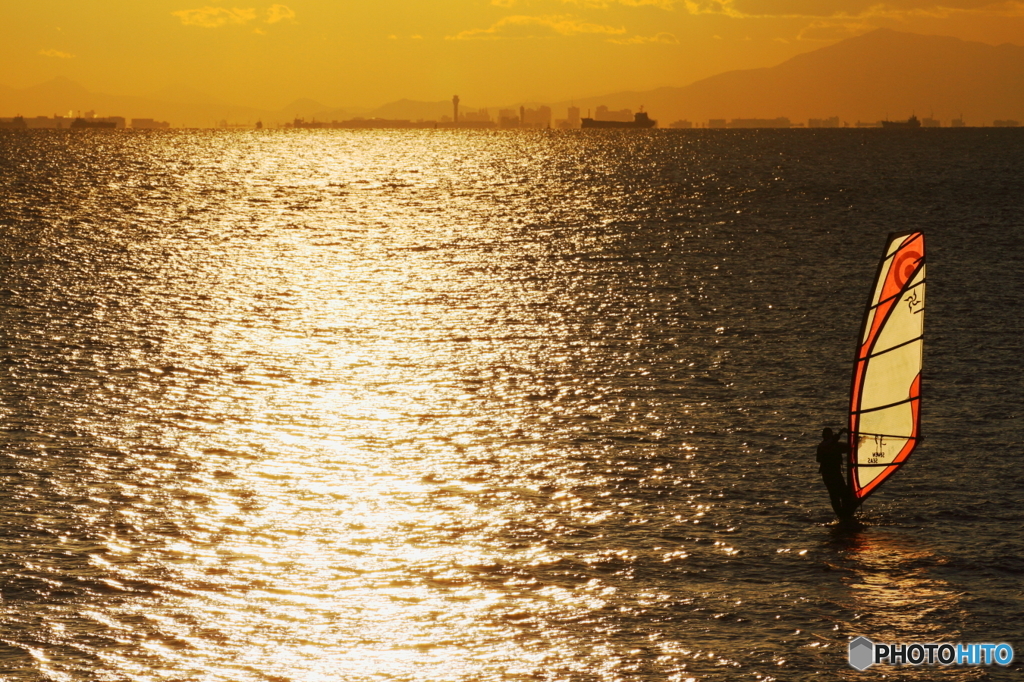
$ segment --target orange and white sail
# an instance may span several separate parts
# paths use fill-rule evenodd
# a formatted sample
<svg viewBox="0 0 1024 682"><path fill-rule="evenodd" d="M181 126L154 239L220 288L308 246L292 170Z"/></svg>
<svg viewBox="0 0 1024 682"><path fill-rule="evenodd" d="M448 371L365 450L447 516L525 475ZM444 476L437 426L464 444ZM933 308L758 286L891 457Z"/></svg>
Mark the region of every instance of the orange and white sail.
<svg viewBox="0 0 1024 682"><path fill-rule="evenodd" d="M921 376L923 356L923 327L925 303L925 253L923 232L891 233L876 275L859 339L853 373L849 429L849 484L855 500L860 503L904 464L921 439Z"/></svg>

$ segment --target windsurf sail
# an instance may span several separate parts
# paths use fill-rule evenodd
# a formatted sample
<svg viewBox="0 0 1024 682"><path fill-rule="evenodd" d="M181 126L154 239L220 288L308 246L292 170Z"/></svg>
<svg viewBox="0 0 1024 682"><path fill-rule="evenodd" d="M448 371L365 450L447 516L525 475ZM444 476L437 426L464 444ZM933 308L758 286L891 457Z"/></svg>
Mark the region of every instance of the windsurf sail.
<svg viewBox="0 0 1024 682"><path fill-rule="evenodd" d="M923 326L925 303L925 253L923 232L890 233L873 285L857 347L853 373L849 427L848 482L854 499L858 505L904 464L921 440L921 375L923 356Z"/></svg>

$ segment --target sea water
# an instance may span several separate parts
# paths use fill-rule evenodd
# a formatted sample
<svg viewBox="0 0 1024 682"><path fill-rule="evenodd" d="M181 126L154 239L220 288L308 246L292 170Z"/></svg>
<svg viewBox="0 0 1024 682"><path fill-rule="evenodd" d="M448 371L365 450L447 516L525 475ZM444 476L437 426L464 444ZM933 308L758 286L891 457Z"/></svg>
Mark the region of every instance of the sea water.
<svg viewBox="0 0 1024 682"><path fill-rule="evenodd" d="M0 133L0 665L2 680L205 681L749 680L1016 680L1024 657L1024 494L1021 361L1024 282L1024 132L1017 130L633 131L41 131ZM922 447L864 506L859 530L836 526L813 454L822 426L844 426L856 336L887 233L923 229L929 250ZM847 644L859 635L881 642L1008 642L1018 654L1011 667L848 667Z"/></svg>

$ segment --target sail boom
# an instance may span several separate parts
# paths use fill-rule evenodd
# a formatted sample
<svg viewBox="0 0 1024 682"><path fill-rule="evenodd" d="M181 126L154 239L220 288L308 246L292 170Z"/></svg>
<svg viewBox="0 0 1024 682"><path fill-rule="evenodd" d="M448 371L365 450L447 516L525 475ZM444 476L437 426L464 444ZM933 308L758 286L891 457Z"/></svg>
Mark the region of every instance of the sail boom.
<svg viewBox="0 0 1024 682"><path fill-rule="evenodd" d="M888 409L909 403L921 399L918 397L912 397L907 399L879 406L857 410L851 410L851 414L866 414ZM898 436L901 437L909 437L907 436Z"/></svg>
<svg viewBox="0 0 1024 682"><path fill-rule="evenodd" d="M873 433L861 431L861 436L866 436L888 438L899 438L914 439L919 440L923 437L919 436L899 436L890 434L878 433Z"/></svg>

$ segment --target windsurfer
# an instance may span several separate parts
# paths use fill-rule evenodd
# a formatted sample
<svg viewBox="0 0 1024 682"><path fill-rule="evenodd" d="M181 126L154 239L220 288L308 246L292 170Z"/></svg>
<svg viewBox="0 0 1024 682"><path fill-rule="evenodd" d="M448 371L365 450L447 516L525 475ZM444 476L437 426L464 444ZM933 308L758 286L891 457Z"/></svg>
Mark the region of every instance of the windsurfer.
<svg viewBox="0 0 1024 682"><path fill-rule="evenodd" d="M852 518L856 506L847 487L842 467L844 456L850 448L846 443L840 442L840 436L846 431L845 427L835 434L830 428L824 428L822 432L822 442L817 446L816 457L823 480L828 491L833 509L840 520L847 520Z"/></svg>

